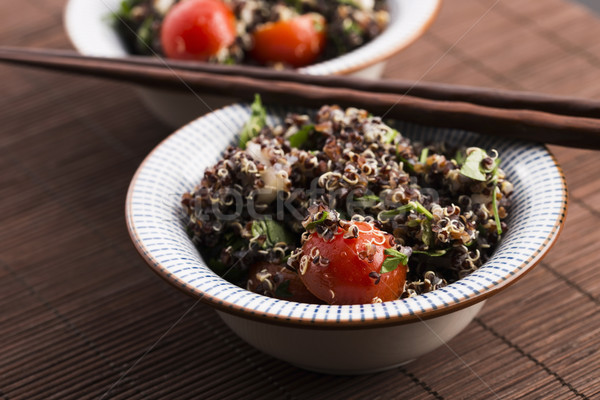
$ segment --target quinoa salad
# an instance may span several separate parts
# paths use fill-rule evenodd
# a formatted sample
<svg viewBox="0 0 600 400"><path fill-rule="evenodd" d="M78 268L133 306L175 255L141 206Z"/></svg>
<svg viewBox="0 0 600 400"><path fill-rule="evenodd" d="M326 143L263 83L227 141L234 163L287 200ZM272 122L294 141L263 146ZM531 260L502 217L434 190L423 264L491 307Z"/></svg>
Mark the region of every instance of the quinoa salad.
<svg viewBox="0 0 600 400"><path fill-rule="evenodd" d="M501 168L499 155L492 149L458 147L452 144L412 142L391 126L365 110L326 105L313 114L288 114L279 126L266 125L266 112L257 95L249 120L242 130L238 146L227 147L220 161L206 170L200 183L181 198L189 235L211 268L226 279L249 290L271 297L308 303L347 304L376 303L415 296L441 288L470 274L485 263L508 228L504 221L508 212L512 187Z"/></svg>
<svg viewBox="0 0 600 400"><path fill-rule="evenodd" d="M221 1L231 12L234 19L232 40L223 39L221 44L197 60L228 64L263 64L280 68L304 66L302 64L323 61L348 52L370 41L385 29L389 21L389 14L384 0L339 0L325 1L303 0L206 0L210 2ZM169 13L182 3L202 0L123 0L119 9L114 15L113 24L131 54L169 56L168 47L171 39L160 35L164 23L169 17ZM319 44L309 58L302 56L300 60L274 57L253 50L259 45L271 52L281 52L290 34L284 25L266 30L283 21L290 22L290 30L304 29L298 36L309 37L312 33L318 40ZM301 28L299 24L293 23L298 17L311 15L314 20L314 32L305 32L313 28ZM298 54L304 44L289 39L292 53ZM315 47L314 39L307 46ZM224 23L220 22L221 26L214 29L221 30ZM181 42L181 37L173 40Z"/></svg>

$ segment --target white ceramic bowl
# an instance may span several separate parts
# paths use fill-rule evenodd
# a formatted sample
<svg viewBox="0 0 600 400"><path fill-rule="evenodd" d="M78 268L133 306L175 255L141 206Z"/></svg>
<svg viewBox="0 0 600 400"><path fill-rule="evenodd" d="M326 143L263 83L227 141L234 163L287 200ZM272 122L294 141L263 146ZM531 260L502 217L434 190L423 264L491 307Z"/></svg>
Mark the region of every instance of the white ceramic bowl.
<svg viewBox="0 0 600 400"><path fill-rule="evenodd" d="M389 0L391 22L387 29L371 42L353 51L336 58L300 69L303 73L319 75L349 74L365 78L380 78L387 59L412 43L426 31L437 15L442 0ZM64 20L66 31L74 47L82 54L92 56L119 57L127 56L127 51L114 29L110 25L107 18L118 6L121 0L69 0L65 9ZM209 111L237 101L235 98L211 95L207 93L192 94L141 87L138 90L144 102L160 119L174 127L178 127Z"/></svg>
<svg viewBox="0 0 600 400"><path fill-rule="evenodd" d="M237 104L216 111L196 120L177 131L160 144L144 161L132 180L127 197L126 216L129 232L136 247L156 273L179 289L198 297L205 303L215 308L227 325L248 343L273 356L310 370L341 374L364 373L387 369L405 363L442 345L467 326L483 305L485 299L512 284L539 262L555 241L566 217L567 195L565 179L553 156L541 145L483 137L476 134L455 130L423 127L399 122L396 127L406 136L427 141L447 141L497 150L502 157L502 166L514 186L513 201L507 222L510 228L491 259L475 273L444 288L413 298L377 304L337 306L307 304L278 300L249 292L225 281L210 270L186 234L186 220L180 205L181 195L199 183L205 169L216 162L227 145L236 143L238 132L250 113L248 105ZM271 124L277 122L289 110L279 109L270 113Z"/></svg>

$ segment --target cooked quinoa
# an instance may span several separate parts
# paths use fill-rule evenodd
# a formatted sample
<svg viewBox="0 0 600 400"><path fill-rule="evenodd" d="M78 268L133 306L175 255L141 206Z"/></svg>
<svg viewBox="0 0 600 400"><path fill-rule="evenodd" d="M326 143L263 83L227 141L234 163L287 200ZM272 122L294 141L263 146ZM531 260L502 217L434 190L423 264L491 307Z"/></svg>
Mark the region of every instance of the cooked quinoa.
<svg viewBox="0 0 600 400"><path fill-rule="evenodd" d="M402 298L429 292L462 278L476 270L488 260L500 238L508 230L505 222L512 186L500 167L497 152L474 148L461 148L445 143L413 143L392 127L366 111L354 108L342 109L336 106L324 106L313 116L290 113L281 125L262 127L254 138L247 141L246 148L228 147L219 162L205 171L203 179L194 190L183 195L182 204L189 219L188 228L190 236L214 270L236 284L246 286L249 267L261 262L285 265L293 272L299 268L297 255L308 234L317 230L322 237L331 234L345 221L366 221L393 236L397 250L409 257L407 278ZM271 296L279 278L268 276L276 280L259 285L258 292Z"/></svg>
<svg viewBox="0 0 600 400"><path fill-rule="evenodd" d="M209 60L211 62L234 64L250 64L254 63L248 54L252 46L251 34L261 24L289 19L295 16L313 12L320 14L327 20L326 47L320 58L321 61L335 57L348 52L370 41L384 30L389 21L389 14L384 0L338 0L326 1L304 0L224 0L233 10L237 23L237 37L234 43ZM124 0L119 11L115 15L114 21L116 29L131 54L150 55L163 55L160 40L160 31L163 18L172 6L182 0Z"/></svg>

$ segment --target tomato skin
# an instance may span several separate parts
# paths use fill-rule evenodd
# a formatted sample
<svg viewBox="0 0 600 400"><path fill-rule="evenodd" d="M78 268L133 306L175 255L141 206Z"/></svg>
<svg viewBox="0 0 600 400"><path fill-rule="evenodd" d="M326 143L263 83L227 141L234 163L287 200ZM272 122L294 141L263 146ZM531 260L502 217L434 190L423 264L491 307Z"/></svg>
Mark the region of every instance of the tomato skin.
<svg viewBox="0 0 600 400"><path fill-rule="evenodd" d="M325 266L308 261L305 271L301 263L299 275L309 291L322 300L330 304L366 304L374 302L377 297L383 301L397 300L403 291L406 275L406 266L400 265L393 271L380 275L378 284L372 273L378 273L385 258L384 250L392 247L393 240L390 234L385 233L365 222L353 222L362 231L372 232L360 232L357 238L343 239L343 233L335 235L332 241L327 242L315 233L311 234L302 247L302 253L310 258L310 254L315 254L318 248L319 257L326 257L330 262ZM376 250L370 259L359 256L373 240L377 243ZM343 228L337 228L339 233ZM382 240L382 234L386 240Z"/></svg>
<svg viewBox="0 0 600 400"><path fill-rule="evenodd" d="M205 61L216 54L222 49L229 46L235 41L236 35L235 17L231 10L221 0L186 0L178 3L170 9L164 19L161 29L161 43L163 51L168 58L188 60Z"/></svg>
<svg viewBox="0 0 600 400"><path fill-rule="evenodd" d="M264 24L256 29L253 34L254 46L250 53L255 60L263 64L280 62L297 68L308 65L315 61L325 48L326 36L326 22L324 17L315 13L310 13L287 20Z"/></svg>

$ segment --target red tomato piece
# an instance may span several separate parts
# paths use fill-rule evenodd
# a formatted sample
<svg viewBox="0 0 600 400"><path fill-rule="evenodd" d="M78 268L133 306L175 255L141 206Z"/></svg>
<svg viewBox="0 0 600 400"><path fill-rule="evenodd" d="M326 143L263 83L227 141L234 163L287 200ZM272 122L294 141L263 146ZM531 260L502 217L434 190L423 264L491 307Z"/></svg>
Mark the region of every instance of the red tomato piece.
<svg viewBox="0 0 600 400"><path fill-rule="evenodd" d="M379 274L384 259L388 257L384 253L385 249L391 248L394 242L393 237L365 222L353 222L358 228L358 238L344 238L344 230L338 227L338 232L331 241L326 241L313 232L302 247L302 255L308 259L300 261L299 275L309 291L322 300L330 304L364 304L381 301L397 300L403 291L406 275L406 266L400 264L395 270L383 274Z"/></svg>
<svg viewBox="0 0 600 400"><path fill-rule="evenodd" d="M284 266L279 264L263 262L258 262L250 267L249 274L249 278L247 282L247 289L251 291L284 300L306 303L311 303L315 304L322 303L322 301L309 292L296 273L291 271Z"/></svg>
<svg viewBox="0 0 600 400"><path fill-rule="evenodd" d="M178 3L170 9L164 19L161 29L161 43L163 51L167 57L175 59L183 59L204 61L217 54L220 50L229 46L235 41L236 35L235 17L231 10L220 0L186 0Z"/></svg>
<svg viewBox="0 0 600 400"><path fill-rule="evenodd" d="M254 47L251 52L251 56L260 63L264 64L280 62L295 67L305 66L315 61L325 48L326 20L321 14L311 13L287 20L264 24L256 29L253 34Z"/></svg>

